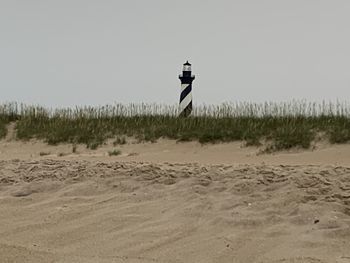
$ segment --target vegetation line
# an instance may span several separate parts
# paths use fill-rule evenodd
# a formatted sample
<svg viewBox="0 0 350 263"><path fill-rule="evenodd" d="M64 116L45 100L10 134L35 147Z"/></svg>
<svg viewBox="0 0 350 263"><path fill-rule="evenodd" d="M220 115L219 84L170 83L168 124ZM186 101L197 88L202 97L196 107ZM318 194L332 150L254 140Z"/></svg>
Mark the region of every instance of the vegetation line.
<svg viewBox="0 0 350 263"><path fill-rule="evenodd" d="M344 143L350 141L350 107L348 103L310 103L303 101L292 101L281 103L232 103L215 106L202 105L196 106L192 116L187 118L177 118L177 106L150 104L132 104L126 105L120 104L97 107L81 107L61 109L48 109L38 106L31 106L15 103L11 103L0 105L0 139L6 135L6 125L12 121L16 121L17 138L24 140L35 138L42 139L51 144L66 142L75 144L83 143L92 149L96 148L109 138L117 138L115 144L125 144L125 136L132 136L137 138L141 141L155 141L162 137L184 141L197 140L202 143L225 142L243 140L249 145L258 145L265 141L270 141L268 150L280 150L294 147L309 148L318 133L324 134L331 143Z"/></svg>

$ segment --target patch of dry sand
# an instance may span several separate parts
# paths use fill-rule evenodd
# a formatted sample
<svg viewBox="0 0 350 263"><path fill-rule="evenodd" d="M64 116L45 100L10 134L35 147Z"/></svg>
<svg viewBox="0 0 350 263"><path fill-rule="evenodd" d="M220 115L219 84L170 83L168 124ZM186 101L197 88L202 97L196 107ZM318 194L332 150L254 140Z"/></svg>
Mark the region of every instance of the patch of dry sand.
<svg viewBox="0 0 350 263"><path fill-rule="evenodd" d="M109 161L68 157L64 160L45 156L41 159L0 160L0 262L241 262L308 263L331 262L341 263L350 262L350 167L331 165L295 165L227 164L188 164L168 162L154 163L128 161L127 157L105 158Z"/></svg>

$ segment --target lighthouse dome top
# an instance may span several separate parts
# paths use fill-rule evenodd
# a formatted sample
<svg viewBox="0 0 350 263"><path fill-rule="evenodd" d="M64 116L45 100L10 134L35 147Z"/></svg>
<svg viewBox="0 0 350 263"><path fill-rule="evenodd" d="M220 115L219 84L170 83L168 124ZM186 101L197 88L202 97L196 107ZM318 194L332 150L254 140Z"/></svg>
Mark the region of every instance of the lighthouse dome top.
<svg viewBox="0 0 350 263"><path fill-rule="evenodd" d="M186 63L183 64L183 71L191 71L191 65L187 60Z"/></svg>

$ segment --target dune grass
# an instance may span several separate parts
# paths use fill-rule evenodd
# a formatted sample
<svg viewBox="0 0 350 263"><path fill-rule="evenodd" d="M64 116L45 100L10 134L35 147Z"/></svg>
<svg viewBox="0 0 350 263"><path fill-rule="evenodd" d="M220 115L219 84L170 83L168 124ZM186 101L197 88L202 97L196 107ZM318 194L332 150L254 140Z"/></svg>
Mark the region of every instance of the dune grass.
<svg viewBox="0 0 350 263"><path fill-rule="evenodd" d="M42 107L21 105L14 103L0 106L0 135L4 133L3 125L11 121L17 120L17 138L25 140L33 138L44 139L48 144L69 143L83 143L93 150L109 138L122 138L126 136L132 136L137 138L141 141L155 141L162 137L183 141L197 140L202 143L209 143L239 141L245 141L247 145L259 145L264 142L269 142L269 150L276 150L289 149L294 147L309 148L318 133L324 134L331 143L345 143L350 141L350 106L346 103L309 103L302 101L293 101L282 103L248 103L224 104L217 106L196 106L192 115L187 118L178 118L177 106L137 104L105 106L101 107L79 107L72 109L46 109Z"/></svg>
<svg viewBox="0 0 350 263"><path fill-rule="evenodd" d="M113 151L109 151L108 154L110 156L117 156L121 154L121 151L119 150L114 149Z"/></svg>
<svg viewBox="0 0 350 263"><path fill-rule="evenodd" d="M6 136L7 132L7 128L6 127L9 123L17 120L19 116L17 116L18 109L18 105L15 103L10 103L6 104L0 105L0 139Z"/></svg>
<svg viewBox="0 0 350 263"><path fill-rule="evenodd" d="M0 139L6 136L7 133L6 128L6 123L1 120L0 121Z"/></svg>

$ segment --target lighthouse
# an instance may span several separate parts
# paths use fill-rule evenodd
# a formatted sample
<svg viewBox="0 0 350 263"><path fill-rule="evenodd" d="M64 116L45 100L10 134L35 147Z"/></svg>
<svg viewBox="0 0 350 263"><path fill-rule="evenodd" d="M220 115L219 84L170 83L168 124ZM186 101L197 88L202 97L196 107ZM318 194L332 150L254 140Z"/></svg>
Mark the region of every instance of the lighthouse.
<svg viewBox="0 0 350 263"><path fill-rule="evenodd" d="M179 116L182 117L186 117L190 115L192 110L192 83L195 78L191 71L191 64L187 61L183 66L183 71L182 75L178 75L181 82L181 91L179 107Z"/></svg>

